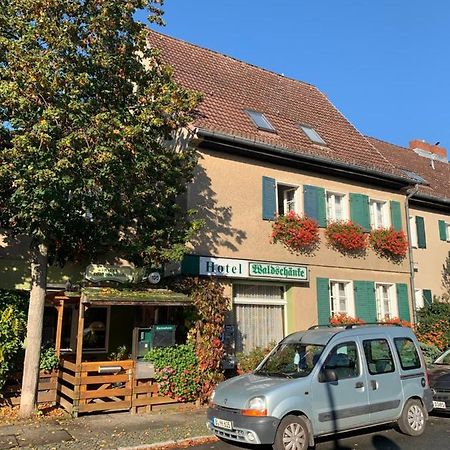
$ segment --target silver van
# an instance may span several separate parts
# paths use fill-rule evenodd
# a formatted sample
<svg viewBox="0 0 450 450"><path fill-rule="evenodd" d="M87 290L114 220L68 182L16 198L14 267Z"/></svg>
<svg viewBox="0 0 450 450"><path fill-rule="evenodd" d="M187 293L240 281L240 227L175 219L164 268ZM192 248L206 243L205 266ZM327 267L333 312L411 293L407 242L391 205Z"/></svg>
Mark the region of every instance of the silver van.
<svg viewBox="0 0 450 450"><path fill-rule="evenodd" d="M333 328L315 328L291 334L282 340L252 373L232 378L220 383L211 397L207 426L219 438L247 444L272 444L275 450L302 450L314 445L314 437L386 423L396 422L401 431L412 436L421 435L424 431L428 413L432 408L432 393L428 383L425 363L415 335L409 328L396 326L367 325Z"/></svg>

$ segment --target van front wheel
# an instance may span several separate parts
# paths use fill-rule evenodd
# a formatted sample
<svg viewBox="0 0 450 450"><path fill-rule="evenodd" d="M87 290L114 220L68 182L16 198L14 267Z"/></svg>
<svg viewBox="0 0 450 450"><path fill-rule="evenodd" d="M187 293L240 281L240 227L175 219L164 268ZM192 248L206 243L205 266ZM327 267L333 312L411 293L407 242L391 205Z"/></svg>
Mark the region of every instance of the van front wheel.
<svg viewBox="0 0 450 450"><path fill-rule="evenodd" d="M397 422L400 429L404 434L412 436L419 436L424 432L426 419L425 413L422 405L420 401L415 399L411 399L406 402L403 410L401 415Z"/></svg>
<svg viewBox="0 0 450 450"><path fill-rule="evenodd" d="M306 450L309 446L309 435L307 423L302 417L292 415L288 415L281 421L276 434L273 449L276 450Z"/></svg>

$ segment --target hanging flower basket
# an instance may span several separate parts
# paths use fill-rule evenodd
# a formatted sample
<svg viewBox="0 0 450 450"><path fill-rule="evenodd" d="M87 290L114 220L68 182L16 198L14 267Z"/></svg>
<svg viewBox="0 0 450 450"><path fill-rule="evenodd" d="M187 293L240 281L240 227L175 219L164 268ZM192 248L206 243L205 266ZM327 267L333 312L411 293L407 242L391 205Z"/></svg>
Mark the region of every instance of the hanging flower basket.
<svg viewBox="0 0 450 450"><path fill-rule="evenodd" d="M385 318L382 322L386 324L397 325L399 326L412 328L412 324L409 322L405 320L403 320L398 317L395 317L391 318Z"/></svg>
<svg viewBox="0 0 450 450"><path fill-rule="evenodd" d="M405 233L402 231L397 231L392 228L380 228L371 231L369 240L372 247L379 255L394 260L399 261L405 258L408 250L408 242Z"/></svg>
<svg viewBox="0 0 450 450"><path fill-rule="evenodd" d="M345 254L362 255L364 254L368 246L368 237L361 226L350 221L338 221L329 223L325 231L325 235L330 246Z"/></svg>
<svg viewBox="0 0 450 450"><path fill-rule="evenodd" d="M317 246L319 242L319 226L317 222L309 217L297 215L295 212L291 211L285 215L279 216L272 225L272 243L281 242L291 253L311 253Z"/></svg>
<svg viewBox="0 0 450 450"><path fill-rule="evenodd" d="M362 319L353 317L348 315L345 313L336 313L338 314L333 314L330 318L329 323L333 326L342 326L354 324L365 324L365 323Z"/></svg>

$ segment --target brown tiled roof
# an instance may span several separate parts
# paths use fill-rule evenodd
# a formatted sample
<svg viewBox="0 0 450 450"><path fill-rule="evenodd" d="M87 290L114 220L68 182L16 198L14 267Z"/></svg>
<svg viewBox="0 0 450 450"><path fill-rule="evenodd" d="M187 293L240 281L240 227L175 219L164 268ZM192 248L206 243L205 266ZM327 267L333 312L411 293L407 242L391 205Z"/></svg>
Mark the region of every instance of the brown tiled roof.
<svg viewBox="0 0 450 450"><path fill-rule="evenodd" d="M368 137L366 138L389 160L399 169L408 170L413 172L422 177L428 184L427 186L419 185L419 193L429 196L450 201L450 164L435 160L433 166L430 159L417 155L413 150L385 142L376 138Z"/></svg>
<svg viewBox="0 0 450 450"><path fill-rule="evenodd" d="M199 107L199 115L194 125L200 128L271 145L297 153L311 155L353 165L363 169L368 168L373 170L403 177L388 160L381 155L330 102L317 88L309 84L291 79L218 53L169 37L153 31L149 31L148 40L150 46L160 49L164 61L173 67L175 78L185 87L199 91L205 95ZM276 129L277 134L258 130L243 110L248 109L262 112ZM328 145L322 146L312 143L299 127L299 123L312 126Z"/></svg>

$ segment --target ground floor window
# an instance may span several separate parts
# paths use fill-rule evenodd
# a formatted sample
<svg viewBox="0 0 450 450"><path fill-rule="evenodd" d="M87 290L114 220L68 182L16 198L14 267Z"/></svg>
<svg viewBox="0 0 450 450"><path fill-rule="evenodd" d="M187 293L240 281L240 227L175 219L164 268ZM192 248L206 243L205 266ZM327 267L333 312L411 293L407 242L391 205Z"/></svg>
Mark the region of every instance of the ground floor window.
<svg viewBox="0 0 450 450"><path fill-rule="evenodd" d="M263 347L272 342L277 342L284 337L285 324L285 298L284 287L279 285L272 285L260 284L256 285L244 284L233 284L233 311L229 321L233 322L235 326L234 334L235 340L235 352L246 352L256 347Z"/></svg>
<svg viewBox="0 0 450 450"><path fill-rule="evenodd" d="M377 316L377 320L382 321L386 319L390 319L398 316L398 312L396 304L395 286L391 284L380 284L376 283L376 300Z"/></svg>
<svg viewBox="0 0 450 450"><path fill-rule="evenodd" d="M340 281L330 280L330 303L331 315L342 314L346 314L349 316L354 316L354 304L352 290L352 283L347 281Z"/></svg>

